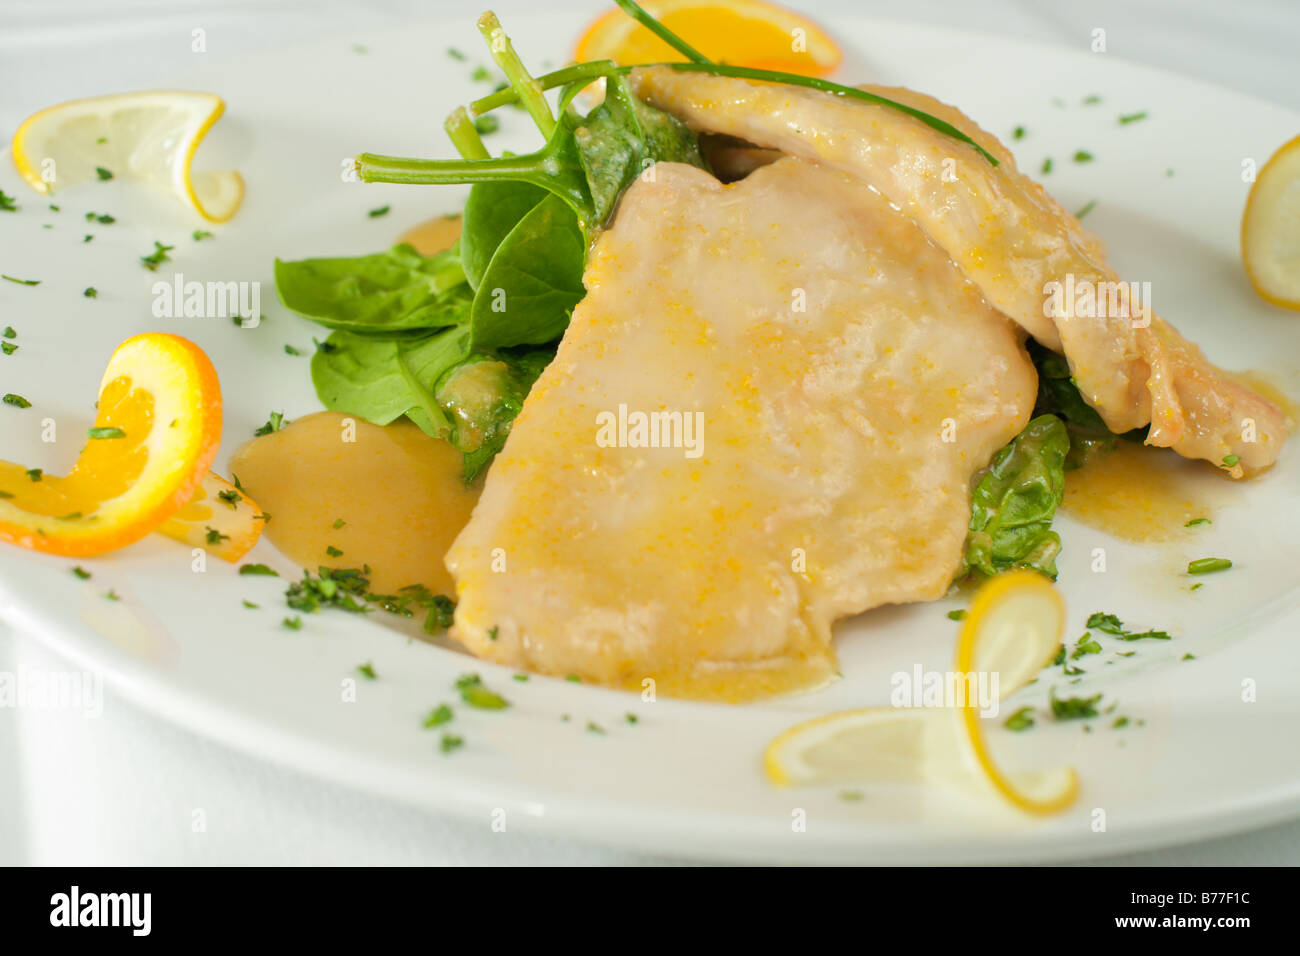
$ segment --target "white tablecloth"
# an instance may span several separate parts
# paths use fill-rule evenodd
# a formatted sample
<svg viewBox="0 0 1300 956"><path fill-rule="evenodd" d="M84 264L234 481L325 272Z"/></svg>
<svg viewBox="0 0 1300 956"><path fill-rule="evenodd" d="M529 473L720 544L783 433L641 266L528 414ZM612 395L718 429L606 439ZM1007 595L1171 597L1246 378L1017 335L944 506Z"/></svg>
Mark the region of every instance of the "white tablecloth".
<svg viewBox="0 0 1300 956"><path fill-rule="evenodd" d="M104 719L87 719L74 712L0 709L0 864L534 864L624 864L671 862L564 841L553 841L432 816L322 783L224 748L153 718L108 691ZM323 0L0 0L0 131L13 130L25 115L56 101L114 90L150 87L191 67L190 30L206 29L209 57L273 48L319 35L352 33L451 13L464 18L479 10L450 0ZM847 0L790 0L812 13L851 10L1084 47L1094 27L1106 28L1109 53L1191 75L1300 109L1300 74L1294 46L1300 39L1300 4L1292 0L1183 0L1176 11L1160 0L1094 0L1088 4L1040 0L908 0L907 4ZM1236 837L1105 861L1177 865L1300 864L1300 821ZM59 667L32 635L16 635L0 624L0 672ZM553 0L545 6L578 27L607 5L603 0ZM538 7L520 0L495 0L498 13ZM206 831L196 833L191 824L196 808L206 814ZM1207 135L1213 135L1213 117L1206 116Z"/></svg>

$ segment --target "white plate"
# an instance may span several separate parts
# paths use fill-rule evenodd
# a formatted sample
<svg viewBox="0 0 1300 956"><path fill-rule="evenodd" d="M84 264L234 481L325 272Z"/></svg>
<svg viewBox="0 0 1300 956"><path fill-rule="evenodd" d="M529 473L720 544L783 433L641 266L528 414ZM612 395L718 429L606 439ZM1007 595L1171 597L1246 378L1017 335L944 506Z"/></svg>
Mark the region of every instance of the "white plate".
<svg viewBox="0 0 1300 956"><path fill-rule="evenodd" d="M1060 574L1075 637L1094 609L1178 635L1115 666L1093 667L1071 694L1103 692L1146 727L1082 733L1079 724L1043 725L1008 742L1019 759L1073 762L1084 784L1075 808L1045 821L934 792L869 789L863 802L844 802L835 791L777 791L763 782L758 757L770 736L808 715L888 701L890 675L915 665L946 670L956 628L944 615L956 602L875 611L837 629L844 680L815 694L739 708L636 697L544 678L515 684L511 672L408 639L378 619L331 613L311 616L298 634L281 628L283 580L241 577L219 562L196 575L188 549L159 538L91 563L95 578L83 583L68 572L73 562L0 548L0 614L22 632L37 635L81 667L99 669L129 698L188 727L272 760L402 801L485 821L503 810L509 824L668 854L755 860L897 862L1059 860L1193 840L1300 814L1298 587L1300 512L1293 506L1300 451L1293 443L1276 469L1240 492L1194 545L1143 549L1060 519L1066 549ZM50 212L5 163L0 183L24 208L0 217L1 272L44 280L37 288L0 283L0 323L18 327L20 352L0 360L0 388L30 397L31 410L0 409L0 454L52 470L68 467L81 441L42 444L39 423L52 416L64 435L81 435L105 360L120 339L147 328L176 332L199 342L220 371L227 410L219 468L273 409L295 417L317 409L305 359L284 354L285 342L309 350L315 329L274 302L272 258L373 252L409 225L460 206L460 189L343 184L340 164L358 151L450 156L440 119L483 87L468 78L482 47L469 17L215 63L178 85L219 92L229 109L198 157L205 168L239 167L249 183L243 210L202 244L187 238L201 222L120 182L88 184L57 196L62 213ZM850 52L841 78L912 85L955 103L1009 142L1030 171L1050 154L1056 167L1044 181L1069 209L1097 199L1087 223L1107 240L1121 276L1154 283L1155 307L1226 367L1269 370L1294 386L1300 321L1253 296L1237 260L1243 159L1263 160L1300 129L1300 118L1280 108L1120 60L925 27L862 19L829 22ZM157 239L177 246L169 267L189 279L260 280L266 323L241 331L224 319L154 319L150 274L136 264ZM455 727L468 746L446 758L420 720L471 669L515 703L504 714L459 710ZM528 63L562 62L578 24L520 15L507 24ZM1191 595L1175 573L1190 557L1230 556L1238 566ZM536 145L525 115L507 110L492 148L526 150ZM341 683L371 659L380 679L360 682L358 702L342 703ZM293 571L267 543L250 557ZM1109 572L1091 573L1089 553L1106 546ZM84 222L90 209L118 216L108 228ZM1117 115L1143 110L1149 119L1121 127ZM443 55L450 45L471 52L468 65ZM1257 702L1242 702L1243 680L1256 682ZM1091 165L1068 161L1078 148L1096 155ZM1024 690L1024 703L1041 702L1045 686ZM392 214L371 220L366 211L387 203ZM117 606L100 596L111 586L123 597Z"/></svg>

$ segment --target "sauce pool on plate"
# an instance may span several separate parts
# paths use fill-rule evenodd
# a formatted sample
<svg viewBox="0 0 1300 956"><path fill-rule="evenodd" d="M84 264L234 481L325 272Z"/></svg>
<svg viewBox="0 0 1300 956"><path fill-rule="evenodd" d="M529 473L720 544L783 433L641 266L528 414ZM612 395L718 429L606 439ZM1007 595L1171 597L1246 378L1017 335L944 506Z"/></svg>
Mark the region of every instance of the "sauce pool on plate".
<svg viewBox="0 0 1300 956"><path fill-rule="evenodd" d="M249 495L270 516L264 534L284 554L306 569L371 567L371 591L390 594L407 585L420 584L439 594L454 595L453 582L444 564L445 553L468 520L481 490L481 479L467 486L462 479L462 455L447 442L428 436L414 424L403 421L380 427L353 416L327 411L299 418L279 431L251 440L236 452L229 466Z"/></svg>

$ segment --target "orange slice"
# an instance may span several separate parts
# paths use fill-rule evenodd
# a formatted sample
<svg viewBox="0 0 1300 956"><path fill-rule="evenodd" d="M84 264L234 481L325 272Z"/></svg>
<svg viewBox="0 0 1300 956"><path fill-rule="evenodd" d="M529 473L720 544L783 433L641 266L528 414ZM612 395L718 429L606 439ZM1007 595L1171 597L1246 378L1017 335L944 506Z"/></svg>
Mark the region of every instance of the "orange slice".
<svg viewBox="0 0 1300 956"><path fill-rule="evenodd" d="M147 535L190 500L216 454L221 434L221 398L217 375L204 351L182 337L161 333L147 333L127 339L113 353L100 385L97 416L85 448L67 476L46 475L12 462L0 461L0 540L43 552L71 556L95 555L124 547Z"/></svg>
<svg viewBox="0 0 1300 956"><path fill-rule="evenodd" d="M239 561L256 543L265 524L265 517L258 506L243 492L217 474L208 471L190 501L162 523L157 530L161 533L194 547L203 548L229 562Z"/></svg>
<svg viewBox="0 0 1300 956"><path fill-rule="evenodd" d="M758 0L715 0L711 3L688 0L647 0L640 5L666 27L710 59L728 64L817 76L830 75L841 62L841 51L825 32L807 18L778 6ZM579 62L609 58L622 65L681 61L685 57L617 7L594 21L579 38L573 58Z"/></svg>

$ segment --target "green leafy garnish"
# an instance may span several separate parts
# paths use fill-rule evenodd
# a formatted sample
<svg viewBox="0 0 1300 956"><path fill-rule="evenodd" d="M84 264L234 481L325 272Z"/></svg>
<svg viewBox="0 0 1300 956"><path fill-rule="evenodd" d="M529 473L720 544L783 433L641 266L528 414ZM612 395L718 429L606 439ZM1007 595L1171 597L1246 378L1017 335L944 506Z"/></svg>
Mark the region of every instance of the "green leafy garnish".
<svg viewBox="0 0 1300 956"><path fill-rule="evenodd" d="M91 578L92 574L79 566L77 566L72 568L72 573L78 578L82 580L87 580Z"/></svg>
<svg viewBox="0 0 1300 956"><path fill-rule="evenodd" d="M1094 158L1090 152L1083 150L1077 150L1072 157L1075 163L1084 163L1091 162Z"/></svg>
<svg viewBox="0 0 1300 956"><path fill-rule="evenodd" d="M272 412L269 416L267 423L255 430L254 437L260 437L280 430L289 423L285 421L283 412Z"/></svg>
<svg viewBox="0 0 1300 956"><path fill-rule="evenodd" d="M168 253L174 249L174 246L169 246L155 240L154 243L154 251L150 254L145 256L141 256L140 260L143 266L150 271L157 271L160 265L167 261L171 261Z"/></svg>
<svg viewBox="0 0 1300 956"><path fill-rule="evenodd" d="M369 218L376 218L386 216L391 210L391 205L386 205L369 210L368 215Z"/></svg>
<svg viewBox="0 0 1300 956"><path fill-rule="evenodd" d="M87 437L90 439L118 439L126 437L126 433L123 429L116 427L92 427L87 430Z"/></svg>
<svg viewBox="0 0 1300 956"><path fill-rule="evenodd" d="M254 563L241 565L238 572L240 575L251 576L266 576L279 577L278 572L264 564Z"/></svg>
<svg viewBox="0 0 1300 956"><path fill-rule="evenodd" d="M1193 575L1211 573L1229 569L1233 566L1231 560L1222 558L1203 558L1188 562L1187 573Z"/></svg>
<svg viewBox="0 0 1300 956"><path fill-rule="evenodd" d="M1086 698L1077 697L1069 698L1056 698L1053 688L1049 693L1050 704L1054 718L1061 721L1093 718L1099 716L1096 705L1104 695L1100 694Z"/></svg>
<svg viewBox="0 0 1300 956"><path fill-rule="evenodd" d="M441 753L446 754L450 753L464 746L464 741L462 737L444 733L441 738L440 743L440 749Z"/></svg>
<svg viewBox="0 0 1300 956"><path fill-rule="evenodd" d="M1120 125L1126 125L1146 119L1149 114L1145 111L1135 113L1120 115L1118 121Z"/></svg>
<svg viewBox="0 0 1300 956"><path fill-rule="evenodd" d="M1011 715L1005 722L1004 726L1009 730L1016 732L1021 732L1031 728L1035 725L1034 712L1034 708L1030 706L1026 706L1021 708Z"/></svg>
<svg viewBox="0 0 1300 956"><path fill-rule="evenodd" d="M371 680L377 679L377 675L373 666L372 662L367 661L357 667L357 671L363 676Z"/></svg>
<svg viewBox="0 0 1300 956"><path fill-rule="evenodd" d="M28 286L36 286L40 284L42 280L35 280L23 279L4 274L0 274L0 278L13 283Z"/></svg>
<svg viewBox="0 0 1300 956"><path fill-rule="evenodd" d="M1064 496L1065 457L1069 448L1069 436L1061 420L1051 414L1034 418L1011 443L999 451L973 491L971 516L965 554L966 567L988 577L1013 568L1032 568L1055 580L1057 572L1055 559L1060 550L1060 538L1051 528L1052 519Z"/></svg>
<svg viewBox="0 0 1300 956"><path fill-rule="evenodd" d="M282 625L286 628L297 631L302 629L303 623L301 616L296 616L282 618Z"/></svg>
<svg viewBox="0 0 1300 956"><path fill-rule="evenodd" d="M22 409L31 408L31 402L22 396L14 393L6 393L1 400L5 404Z"/></svg>
<svg viewBox="0 0 1300 956"><path fill-rule="evenodd" d="M445 724L451 721L454 716L453 710L447 704L440 704L437 708L433 709L423 722L424 728L431 728Z"/></svg>
<svg viewBox="0 0 1300 956"><path fill-rule="evenodd" d="M509 702L499 695L489 689L482 683L481 678L478 674L466 674L457 680L455 686L460 693L463 701L467 704L478 709L499 710L509 707Z"/></svg>
<svg viewBox="0 0 1300 956"><path fill-rule="evenodd" d="M96 171L97 176L100 181L107 181L113 179L113 173L109 170L103 167L97 166Z"/></svg>
<svg viewBox="0 0 1300 956"><path fill-rule="evenodd" d="M1207 525L1212 523L1210 519L1206 518L1196 518L1188 521L1185 525L1185 527L1190 527L1202 525Z"/></svg>
<svg viewBox="0 0 1300 956"><path fill-rule="evenodd" d="M87 287L83 292L83 296L87 298L97 298L99 292L93 287Z"/></svg>
<svg viewBox="0 0 1300 956"><path fill-rule="evenodd" d="M234 489L221 490L217 495L218 499L224 502L233 510L237 509L239 503L243 500L240 494Z"/></svg>
<svg viewBox="0 0 1300 956"><path fill-rule="evenodd" d="M213 237L213 233L209 231L196 229L192 233L192 238L195 242L211 238Z"/></svg>
<svg viewBox="0 0 1300 956"><path fill-rule="evenodd" d="M219 545L222 540L229 540L229 535L220 533L217 529L208 526L204 528L206 532L205 537L206 543L214 546Z"/></svg>
<svg viewBox="0 0 1300 956"><path fill-rule="evenodd" d="M21 347L9 341L5 341L0 343L0 350L2 350L5 355L11 355Z"/></svg>

